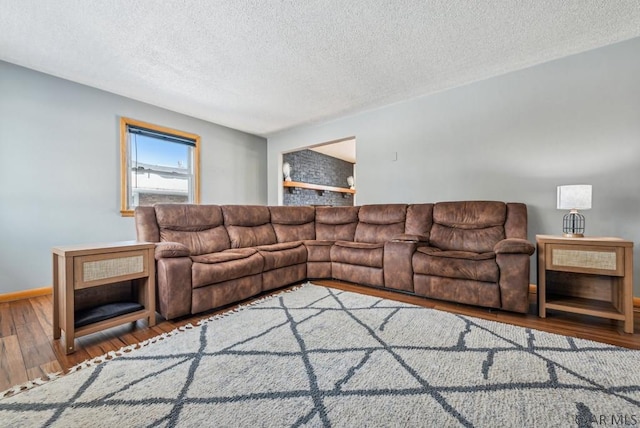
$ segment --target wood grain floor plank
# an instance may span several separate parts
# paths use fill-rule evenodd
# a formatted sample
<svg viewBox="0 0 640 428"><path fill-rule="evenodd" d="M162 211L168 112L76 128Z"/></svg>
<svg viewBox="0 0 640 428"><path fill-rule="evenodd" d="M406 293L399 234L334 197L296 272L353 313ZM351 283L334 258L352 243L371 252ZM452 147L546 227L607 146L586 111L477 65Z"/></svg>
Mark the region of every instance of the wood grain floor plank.
<svg viewBox="0 0 640 428"><path fill-rule="evenodd" d="M123 346L115 346L111 343L109 335L104 332L98 332L93 334L81 337L77 339L76 347L81 347L89 354L89 358L92 359L103 356L109 352L117 350Z"/></svg>
<svg viewBox="0 0 640 428"><path fill-rule="evenodd" d="M24 383L28 381L29 377L23 360L18 337L14 336L0 337L0 391L6 390L16 385Z"/></svg>
<svg viewBox="0 0 640 428"><path fill-rule="evenodd" d="M24 299L20 300L9 302L9 306L12 316L14 326L16 326L30 323L34 321L35 315L32 306L30 302L31 299Z"/></svg>
<svg viewBox="0 0 640 428"><path fill-rule="evenodd" d="M138 344L140 341L134 333L140 329L141 333L145 339L152 335L148 331L148 327L142 325L138 326L138 323L131 323L116 329L110 329L103 332L105 336L105 340L111 344L113 350L118 350L125 347Z"/></svg>
<svg viewBox="0 0 640 428"><path fill-rule="evenodd" d="M155 336L161 335L165 333L169 333L178 328L178 325L174 324L173 323L168 321L164 321L151 328L151 329L155 334Z"/></svg>
<svg viewBox="0 0 640 428"><path fill-rule="evenodd" d="M71 368L89 359L90 359L90 355L86 351L86 350L76 345L76 352L66 355L63 341L64 337L60 340L53 340L52 347L57 360L60 364L64 371L66 371Z"/></svg>
<svg viewBox="0 0 640 428"><path fill-rule="evenodd" d="M0 303L0 337L5 337L15 335L15 331L12 312L11 311L9 302Z"/></svg>
<svg viewBox="0 0 640 428"><path fill-rule="evenodd" d="M52 297L50 294L45 296L41 296L29 299L34 313L41 326L47 337L51 339L53 337L52 314Z"/></svg>
<svg viewBox="0 0 640 428"><path fill-rule="evenodd" d="M38 367L56 360L56 356L51 345L51 337L46 335L37 319L35 322L20 325L16 325L16 332L20 345L25 366L27 370Z"/></svg>
<svg viewBox="0 0 640 428"><path fill-rule="evenodd" d="M29 380L39 379L47 380L49 375L54 374L62 373L63 369L57 360L55 360L37 367L33 367L27 370L27 373Z"/></svg>

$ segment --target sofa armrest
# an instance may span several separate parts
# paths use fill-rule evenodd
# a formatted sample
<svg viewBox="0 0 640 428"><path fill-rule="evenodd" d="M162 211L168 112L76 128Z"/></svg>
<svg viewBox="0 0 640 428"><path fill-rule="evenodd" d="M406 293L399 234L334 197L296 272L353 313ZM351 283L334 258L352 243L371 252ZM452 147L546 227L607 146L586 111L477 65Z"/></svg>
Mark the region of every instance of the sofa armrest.
<svg viewBox="0 0 640 428"><path fill-rule="evenodd" d="M392 241L397 242L401 242L424 243L428 243L430 238L424 235L408 234L401 234L393 237Z"/></svg>
<svg viewBox="0 0 640 428"><path fill-rule="evenodd" d="M385 242L383 256L383 268L384 286L387 288L412 292L414 291L413 284L413 280L412 257L416 249L420 244L414 241L398 241L394 240Z"/></svg>
<svg viewBox="0 0 640 428"><path fill-rule="evenodd" d="M498 253L496 256L496 262L500 270L500 276L499 281L501 305L502 309L516 312L527 313L529 309L529 301L528 296L529 292L530 270L530 255L526 253Z"/></svg>
<svg viewBox="0 0 640 428"><path fill-rule="evenodd" d="M494 252L497 254L524 254L531 255L535 252L535 247L528 241L524 239L514 238L508 238L498 242L494 247Z"/></svg>
<svg viewBox="0 0 640 428"><path fill-rule="evenodd" d="M191 254L189 248L182 244L177 242L162 242L156 243L155 252L155 259L158 260L165 258L187 257Z"/></svg>
<svg viewBox="0 0 640 428"><path fill-rule="evenodd" d="M496 262L500 270L500 277L499 281L501 304L502 309L516 312L525 313L529 310L529 300L528 295L529 291L530 269L530 256L535 252L535 247L525 239L515 238L508 238L497 243L494 247L494 251L496 254Z"/></svg>
<svg viewBox="0 0 640 428"><path fill-rule="evenodd" d="M191 314L192 292L192 261L190 257L173 257L171 258L162 258L156 261L157 297L157 310L167 319L171 319Z"/></svg>

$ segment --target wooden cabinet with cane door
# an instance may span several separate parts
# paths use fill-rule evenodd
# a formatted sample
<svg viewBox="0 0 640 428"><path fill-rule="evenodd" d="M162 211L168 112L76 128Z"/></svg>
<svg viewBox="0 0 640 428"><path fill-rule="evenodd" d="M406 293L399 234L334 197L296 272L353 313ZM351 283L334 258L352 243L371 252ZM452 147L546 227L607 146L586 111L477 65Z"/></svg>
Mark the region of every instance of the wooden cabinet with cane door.
<svg viewBox="0 0 640 428"><path fill-rule="evenodd" d="M618 238L600 237L567 238L562 236L536 235L538 258L538 302L539 316L545 318L548 310L554 310L588 315L622 321L625 333L633 333L633 242Z"/></svg>
<svg viewBox="0 0 640 428"><path fill-rule="evenodd" d="M156 323L155 301L155 286L154 243L128 241L102 244L59 247L53 248L53 337L58 340L64 330L64 349L67 354L75 351L74 338L126 323L146 318L150 327ZM104 287L105 293L110 292L106 286L131 281L131 295L127 298L120 298L78 310L76 306L77 297L84 291L96 291L96 287Z"/></svg>

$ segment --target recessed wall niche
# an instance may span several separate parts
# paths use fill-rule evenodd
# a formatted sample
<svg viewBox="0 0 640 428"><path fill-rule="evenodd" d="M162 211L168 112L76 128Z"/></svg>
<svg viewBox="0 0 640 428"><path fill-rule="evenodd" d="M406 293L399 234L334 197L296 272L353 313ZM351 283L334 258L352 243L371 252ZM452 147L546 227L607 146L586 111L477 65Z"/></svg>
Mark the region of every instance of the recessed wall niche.
<svg viewBox="0 0 640 428"><path fill-rule="evenodd" d="M354 164L343 160L307 149L289 153L283 154L283 163L288 162L291 168L291 181L299 182L337 187L348 188L347 177L354 175ZM283 194L283 205L315 205L354 206L354 195L330 191L319 192L311 189L297 188L285 188Z"/></svg>

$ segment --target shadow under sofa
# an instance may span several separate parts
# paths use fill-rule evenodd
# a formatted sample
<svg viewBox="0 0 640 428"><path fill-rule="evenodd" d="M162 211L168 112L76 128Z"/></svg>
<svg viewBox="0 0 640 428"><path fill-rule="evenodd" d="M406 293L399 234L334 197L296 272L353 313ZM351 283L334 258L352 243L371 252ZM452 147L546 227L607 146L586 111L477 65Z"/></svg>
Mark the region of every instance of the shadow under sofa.
<svg viewBox="0 0 640 428"><path fill-rule="evenodd" d="M265 292L309 279L334 279L414 294L420 296L518 312L527 312L530 260L535 248L527 239L527 210L524 204L493 201L460 201L417 204L384 204L343 207L164 204L135 208L137 240L156 243L155 257L156 261L158 311L167 319L198 313L238 302Z"/></svg>

